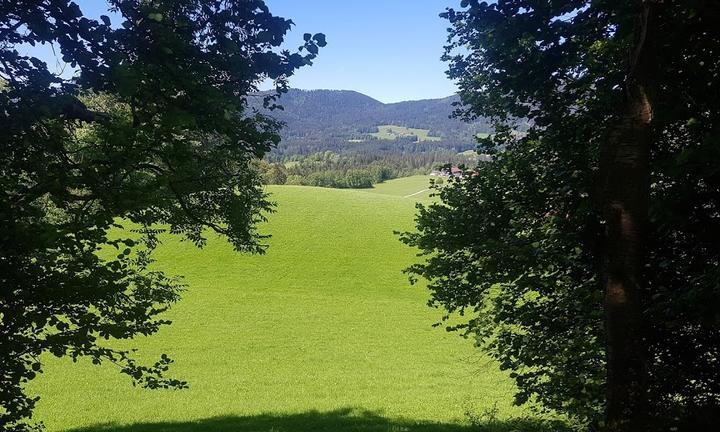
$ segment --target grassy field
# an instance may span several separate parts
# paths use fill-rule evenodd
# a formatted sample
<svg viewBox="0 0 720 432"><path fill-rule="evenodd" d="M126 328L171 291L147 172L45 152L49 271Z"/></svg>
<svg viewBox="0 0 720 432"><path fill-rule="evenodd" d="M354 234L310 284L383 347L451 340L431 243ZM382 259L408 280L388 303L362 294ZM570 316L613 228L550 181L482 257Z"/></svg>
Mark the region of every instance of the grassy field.
<svg viewBox="0 0 720 432"><path fill-rule="evenodd" d="M376 137L379 139L392 140L402 137L413 136L418 136L418 142L427 141L441 141L441 138L428 135L430 131L425 129L418 129L392 125L380 125L378 128L378 132L369 134Z"/></svg>
<svg viewBox="0 0 720 432"><path fill-rule="evenodd" d="M499 421L489 431L527 430L505 419L525 413L510 404L513 388L508 378L473 348L471 343L432 325L441 314L426 307L427 293L422 286L409 286L401 270L415 259L414 252L398 242L392 230L412 228L415 200L402 197L422 189L426 176L389 181L369 192L292 186L270 187L279 208L263 230L273 235L266 256L241 256L216 239L201 252L186 243L168 239L157 253L159 266L171 274L184 274L189 287L182 300L168 315L175 323L154 336L129 343L148 361L163 352L175 359L174 376L190 381L190 390L156 391L136 389L110 365L97 366L49 358L45 373L29 389L42 397L35 420L42 420L50 431L184 432L217 431L277 432L354 431L470 431L464 411L480 412L496 407Z"/></svg>
<svg viewBox="0 0 720 432"><path fill-rule="evenodd" d="M430 199L430 192L429 187L430 177L425 175L417 175L395 179L374 185L372 189L365 189L365 191L378 194L398 196L413 201L424 201Z"/></svg>

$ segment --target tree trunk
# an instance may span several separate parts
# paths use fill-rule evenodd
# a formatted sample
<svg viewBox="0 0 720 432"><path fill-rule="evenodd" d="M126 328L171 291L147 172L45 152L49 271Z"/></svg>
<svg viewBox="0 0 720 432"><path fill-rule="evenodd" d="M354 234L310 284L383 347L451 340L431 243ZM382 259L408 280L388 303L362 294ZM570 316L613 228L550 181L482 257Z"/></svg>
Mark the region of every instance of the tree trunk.
<svg viewBox="0 0 720 432"><path fill-rule="evenodd" d="M654 56L652 27L654 27L651 2L643 1L625 85L625 97L618 121L611 129L603 148L600 171L603 178L603 212L606 225L603 263L604 303L607 355L606 429L613 432L638 431L647 430L649 418L647 396L646 341L643 335L641 296L645 238L647 231L650 185L649 159L653 113L652 97Z"/></svg>

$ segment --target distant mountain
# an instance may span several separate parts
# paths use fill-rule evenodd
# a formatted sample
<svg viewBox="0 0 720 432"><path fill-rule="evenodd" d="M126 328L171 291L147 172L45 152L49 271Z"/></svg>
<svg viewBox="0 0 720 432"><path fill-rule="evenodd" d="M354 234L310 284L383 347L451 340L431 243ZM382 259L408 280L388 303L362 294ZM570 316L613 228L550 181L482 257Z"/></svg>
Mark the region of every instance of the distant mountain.
<svg viewBox="0 0 720 432"><path fill-rule="evenodd" d="M273 152L278 155L307 154L329 150L339 152L350 152L358 150L399 151L417 152L438 149L451 149L457 151L464 151L476 147L474 135L489 132L489 126L483 121L468 124L450 117L454 109L453 104L460 99L456 96L439 99L420 100L386 104L358 92L341 90L304 90L292 89L277 101L285 110L273 110L268 114L287 124L281 134L283 139L278 149ZM383 133L379 133L378 126L398 126L388 130L397 134L386 134L387 128L383 128ZM258 107L262 98L252 102Z"/></svg>

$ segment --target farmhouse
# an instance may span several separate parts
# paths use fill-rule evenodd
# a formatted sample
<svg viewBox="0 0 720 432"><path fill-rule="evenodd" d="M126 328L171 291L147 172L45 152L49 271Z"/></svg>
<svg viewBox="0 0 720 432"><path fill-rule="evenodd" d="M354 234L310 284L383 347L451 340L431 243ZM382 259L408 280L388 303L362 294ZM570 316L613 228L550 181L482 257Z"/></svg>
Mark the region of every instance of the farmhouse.
<svg viewBox="0 0 720 432"><path fill-rule="evenodd" d="M430 176L450 177L451 176L460 178L464 176L463 170L453 165L450 169L445 168L439 169L435 169L431 171Z"/></svg>

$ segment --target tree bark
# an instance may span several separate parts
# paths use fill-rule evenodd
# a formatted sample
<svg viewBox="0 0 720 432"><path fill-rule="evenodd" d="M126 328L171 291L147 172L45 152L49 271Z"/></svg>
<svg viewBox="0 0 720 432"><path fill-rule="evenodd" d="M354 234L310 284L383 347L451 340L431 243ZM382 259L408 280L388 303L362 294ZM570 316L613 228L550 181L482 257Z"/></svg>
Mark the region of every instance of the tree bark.
<svg viewBox="0 0 720 432"><path fill-rule="evenodd" d="M643 335L643 322L641 300L645 242L647 231L650 190L650 171L649 158L652 139L651 131L653 116L653 65L655 61L653 45L653 3L642 0L624 89L625 95L619 118L610 130L602 150L600 172L603 179L603 214L606 224L603 257L604 309L607 350L606 431L618 432L648 430L647 359L646 341Z"/></svg>

